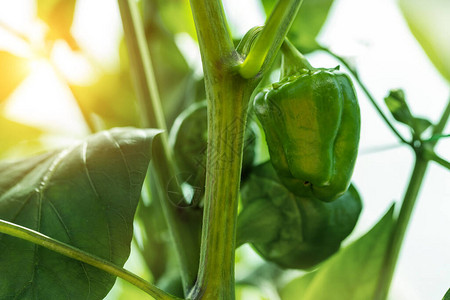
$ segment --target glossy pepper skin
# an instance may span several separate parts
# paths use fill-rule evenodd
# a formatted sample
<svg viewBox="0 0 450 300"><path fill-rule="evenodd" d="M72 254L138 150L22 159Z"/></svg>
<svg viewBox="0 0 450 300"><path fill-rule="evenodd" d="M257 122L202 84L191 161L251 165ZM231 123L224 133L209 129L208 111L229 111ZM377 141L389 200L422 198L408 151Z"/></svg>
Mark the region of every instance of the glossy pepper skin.
<svg viewBox="0 0 450 300"><path fill-rule="evenodd" d="M271 261L285 268L308 269L325 260L338 250L342 241L351 233L359 217L362 207L362 203L358 193L354 187L350 186L344 194L333 202L324 202L312 197L299 197L290 192L279 179L270 162L267 162L254 168L248 179L243 185L241 190L242 208L238 218L237 233L237 244L240 245L247 242L251 243L255 250L266 260Z"/></svg>
<svg viewBox="0 0 450 300"><path fill-rule="evenodd" d="M287 77L256 94L254 102L254 110L264 129L272 163L284 184L294 193L299 196L314 196L323 201L332 201L343 195L349 186L357 156L360 132L360 114L358 102L351 80L344 74L331 69L311 69L299 74Z"/></svg>

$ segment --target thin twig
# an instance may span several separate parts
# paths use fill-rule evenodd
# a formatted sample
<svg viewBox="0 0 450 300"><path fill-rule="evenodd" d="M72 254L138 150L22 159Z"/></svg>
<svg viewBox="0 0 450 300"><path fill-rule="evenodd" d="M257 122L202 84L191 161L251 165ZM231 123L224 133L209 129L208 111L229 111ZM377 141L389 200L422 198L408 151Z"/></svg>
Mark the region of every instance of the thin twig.
<svg viewBox="0 0 450 300"><path fill-rule="evenodd" d="M397 130L384 113L379 106L375 100L374 96L370 92L362 81L355 69L352 67L350 65L344 58L333 52L329 49L325 47L321 46L319 49L329 54L335 58L339 61L349 70L360 86L376 110L385 122L395 135L399 138L401 142L407 144L411 146L412 144L405 139Z"/></svg>

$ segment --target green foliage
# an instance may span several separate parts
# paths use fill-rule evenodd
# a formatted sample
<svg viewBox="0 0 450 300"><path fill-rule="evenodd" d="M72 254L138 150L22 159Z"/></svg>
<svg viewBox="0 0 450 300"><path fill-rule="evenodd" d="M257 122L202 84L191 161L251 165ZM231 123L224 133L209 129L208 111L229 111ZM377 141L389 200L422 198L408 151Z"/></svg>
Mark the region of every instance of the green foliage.
<svg viewBox="0 0 450 300"><path fill-rule="evenodd" d="M419 138L425 130L429 128L432 124L429 120L422 118L414 117L411 112L407 103L404 92L404 91L400 89L398 90L391 90L389 94L385 99L385 102L388 108L396 120L410 127L412 131L413 135Z"/></svg>
<svg viewBox="0 0 450 300"><path fill-rule="evenodd" d="M280 295L283 300L306 299L305 297L308 291L310 286L313 282L316 275L317 271L313 271L292 280L280 289Z"/></svg>
<svg viewBox="0 0 450 300"><path fill-rule="evenodd" d="M318 46L316 38L327 18L329 10L333 3L333 0L303 0L303 2L291 28L288 34L288 37L295 46L303 53L307 53L316 50ZM276 0L262 0L263 6L268 16L277 2Z"/></svg>
<svg viewBox="0 0 450 300"><path fill-rule="evenodd" d="M446 0L400 0L399 3L401 10L413 34L437 69L446 80L450 82L450 40L448 37L448 28L450 28L450 2Z"/></svg>
<svg viewBox="0 0 450 300"><path fill-rule="evenodd" d="M261 146L255 147L255 133L251 121L244 132L243 120L251 92L260 81L270 81L281 55L275 51L285 39L289 24L294 21L287 36L304 54L321 48L316 40L333 4L333 0L260 0L268 15L281 2L266 35L258 45L244 42L234 50L220 1L188 0L119 0L121 13L139 3L144 23L137 12L123 23L128 44L150 51L130 51L134 66L129 65L124 42L119 45L120 61L117 69L105 72L93 66L100 76L91 86L68 85L86 119L99 127L139 126L145 123L166 124L171 133L169 144L165 134L155 149L154 172L148 173L153 138L160 131L125 128L101 132L72 147L13 162L0 162L0 218L40 232L55 239L122 266L129 256L134 226L139 226L135 232L135 249L141 252L134 272L148 280L151 272L155 285L178 297L222 299L270 299L279 292L282 299L331 300L372 300L380 274L395 265L382 267L383 259L392 257L392 228L400 223L393 218L393 208L363 237L341 250L341 243L354 229L362 208L360 196L350 181L358 149L360 120L357 101L350 78L331 69L313 69L303 57L300 63L290 64L292 58L283 50L282 80L256 97L256 111L264 128ZM102 299L114 285L115 278L108 273L17 238L0 234L0 299ZM449 27L449 2L445 0L399 0L400 6L413 33L441 74L450 81L450 39L439 34ZM71 33L77 0L35 0L38 17L48 25L47 36L38 41L34 36L28 43L33 54L50 60L55 40L64 39L74 51L79 48ZM42 131L0 117L0 157L19 157L41 148ZM412 115L402 90L394 90L384 100L396 120L410 127L414 138L425 142L415 144L428 146L448 135L428 120ZM0 50L0 106L29 73L29 61ZM240 280L234 293L234 248L248 242L266 261ZM197 101L206 98L205 83L178 42L189 37L201 44L204 71L208 76L209 120L206 103ZM204 194L206 173L210 175L207 205L177 206L171 195L180 196L180 182L187 182ZM130 282L116 284L119 299L143 298L146 287L138 290ZM316 269L284 285L287 273L284 268ZM430 148L429 157L416 150L417 161L424 166L422 174L414 173L412 178L423 178L427 160L440 158ZM255 50L256 68L241 73L242 60L252 59L251 50ZM241 190L242 209L235 224L239 186ZM407 194L404 207L414 205L415 197ZM300 91L305 102L298 104L292 95ZM203 38L198 41L192 14ZM293 11L302 3L298 16L292 21ZM308 77L308 88L296 81ZM206 170L207 151L213 168ZM32 141L25 148L18 144L24 139ZM434 136L421 138L432 127ZM141 187L147 174L146 189L141 195ZM418 190L422 179L410 183ZM253 166L256 147L257 153L259 166ZM234 136L223 134L218 128L233 132ZM100 123L91 122L91 115L99 117ZM243 154L240 149L243 133L245 142ZM243 155L243 166L238 165L239 155ZM450 300L450 289L442 299ZM318 185L325 190L312 192ZM135 95L144 96L138 104ZM240 260L252 265L246 256Z"/></svg>
<svg viewBox="0 0 450 300"><path fill-rule="evenodd" d="M133 220L142 185L151 156L151 148L152 138L160 131L125 128L101 132L88 138L84 142L60 151L49 152L38 156L14 162L1 162L0 167L0 218L40 232L46 235L122 266L128 258L133 231ZM40 299L101 299L108 293L115 281L114 277L102 271L17 238L0 234L0 273L3 274L0 283L0 294L3 298Z"/></svg>
<svg viewBox="0 0 450 300"><path fill-rule="evenodd" d="M338 250L342 241L351 233L358 219L362 207L361 200L355 188L351 186L345 194L333 202L326 203L314 198L298 197L291 193L280 181L270 163L267 162L254 168L249 178L244 184L241 190L242 205L243 209L238 218L237 245L250 241L260 255L267 260L274 262L285 268L298 268L303 269L312 267L327 258Z"/></svg>
<svg viewBox="0 0 450 300"><path fill-rule="evenodd" d="M350 300L363 300L372 299L374 295L377 283L378 275L381 269L385 252L394 223L393 216L394 207L392 206L382 219L365 235L347 247L343 249L323 264L321 265L320 269L312 274L294 279L281 289L280 293L283 300L299 299L300 294L302 300L339 300L343 299Z"/></svg>

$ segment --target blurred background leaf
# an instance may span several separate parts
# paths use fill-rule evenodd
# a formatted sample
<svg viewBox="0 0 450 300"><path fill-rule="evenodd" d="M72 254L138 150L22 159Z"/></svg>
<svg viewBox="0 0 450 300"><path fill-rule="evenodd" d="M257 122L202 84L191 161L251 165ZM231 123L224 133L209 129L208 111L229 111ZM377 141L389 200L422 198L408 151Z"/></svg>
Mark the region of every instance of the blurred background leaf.
<svg viewBox="0 0 450 300"><path fill-rule="evenodd" d="M42 149L43 147L40 141L40 138L43 133L41 130L19 123L10 120L0 115L0 139L1 143L0 152L0 159L10 159L17 158L34 153Z"/></svg>
<svg viewBox="0 0 450 300"><path fill-rule="evenodd" d="M316 50L318 47L316 40L316 38L327 18L330 8L333 3L333 0L304 0L288 34L288 37L293 44L303 53L307 53ZM262 2L266 13L268 16L277 2L276 0L262 0Z"/></svg>
<svg viewBox="0 0 450 300"><path fill-rule="evenodd" d="M286 298L286 300L293 299L304 299L305 296L311 283L312 283L317 272L311 272L294 279L284 286L281 290L281 295Z"/></svg>
<svg viewBox="0 0 450 300"><path fill-rule="evenodd" d="M302 300L339 300L343 299L350 300L363 300L372 299L376 288L377 280L383 261L385 251L393 224L393 216L394 206L392 206L382 219L366 234L352 244L342 250L321 265L320 269L313 275L308 275L297 278L290 282L280 291L281 297L284 300L299 299L298 295L303 295Z"/></svg>
<svg viewBox="0 0 450 300"><path fill-rule="evenodd" d="M158 7L159 13L164 23L170 31L174 34L184 32L188 33L194 40L197 40L195 26L190 6L190 1L182 0L150 0L158 3Z"/></svg>
<svg viewBox="0 0 450 300"><path fill-rule="evenodd" d="M0 105L15 89L19 84L23 81L30 71L29 63L28 59L20 57L8 52L4 51L0 51Z"/></svg>
<svg viewBox="0 0 450 300"><path fill-rule="evenodd" d="M72 36L70 32L73 21L74 12L75 10L76 0L37 0L36 3L37 7L37 11L38 17L46 23L49 28L47 38L51 40L64 39L70 46L73 50L78 49L78 45Z"/></svg>
<svg viewBox="0 0 450 300"><path fill-rule="evenodd" d="M139 127L140 123L136 100L131 79L128 70L128 59L124 43L121 43L119 67L115 70L111 71L104 71L100 70L96 81L88 85L79 85L71 84L71 89L75 97L81 105L88 111L95 114L101 118L103 129L124 126L132 126Z"/></svg>
<svg viewBox="0 0 450 300"><path fill-rule="evenodd" d="M189 1L181 0L160 1L158 0L149 0L143 2L143 11L146 34L153 65L153 67L167 123L169 128L178 114L193 102L204 100L204 92L203 81L194 74L182 53L178 47L175 39L176 35L183 32L187 33L194 39L196 38L195 33L195 28L190 10Z"/></svg>
<svg viewBox="0 0 450 300"><path fill-rule="evenodd" d="M399 0L399 4L402 12L413 34L424 50L432 62L446 80L450 82L450 40L449 36L450 24L450 1L446 0Z"/></svg>

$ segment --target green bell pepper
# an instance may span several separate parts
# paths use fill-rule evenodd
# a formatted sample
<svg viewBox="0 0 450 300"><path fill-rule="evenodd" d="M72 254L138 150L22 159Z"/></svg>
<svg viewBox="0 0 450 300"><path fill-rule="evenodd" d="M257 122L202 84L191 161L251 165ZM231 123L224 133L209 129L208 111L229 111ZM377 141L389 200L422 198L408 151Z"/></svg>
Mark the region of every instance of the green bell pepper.
<svg viewBox="0 0 450 300"><path fill-rule="evenodd" d="M360 132L360 111L356 95L351 81L348 76L333 69L314 69L307 64L306 68L298 68L295 73L289 65L289 74L280 81L264 89L255 96L254 103L254 110L264 129L272 163L284 184L294 193L299 196L313 196L325 201L332 201L344 194L350 183L357 156ZM302 62L305 67L304 57Z"/></svg>

